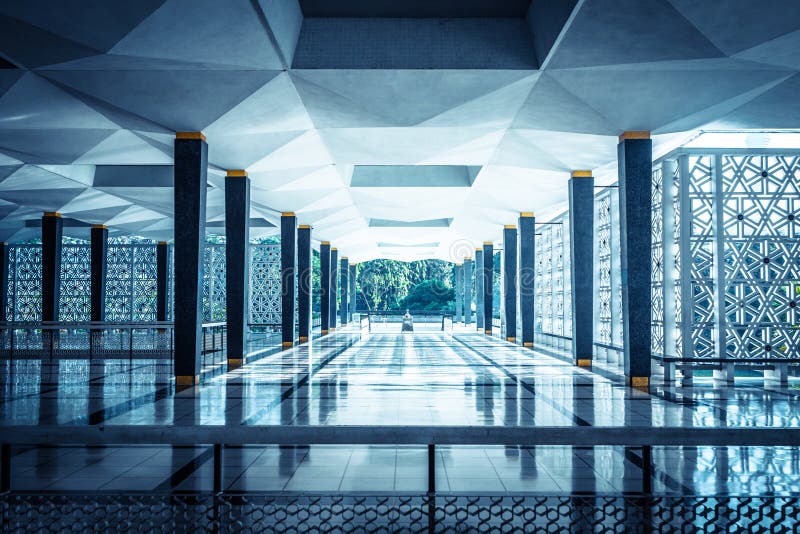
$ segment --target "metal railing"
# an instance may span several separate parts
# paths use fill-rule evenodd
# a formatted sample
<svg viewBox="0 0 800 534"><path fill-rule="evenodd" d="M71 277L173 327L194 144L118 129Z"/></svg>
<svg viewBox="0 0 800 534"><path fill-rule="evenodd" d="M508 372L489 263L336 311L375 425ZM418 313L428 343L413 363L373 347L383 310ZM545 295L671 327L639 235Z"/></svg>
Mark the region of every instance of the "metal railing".
<svg viewBox="0 0 800 534"><path fill-rule="evenodd" d="M765 519L772 528L760 531L790 531L782 527L795 519L798 500L794 497L746 497L744 501L725 495L670 496L654 494L655 469L653 447L800 446L800 428L598 427L334 426L84 426L0 426L0 502L11 521L56 521L92 518L109 504L127 506L143 520L156 523L163 514L166 525L179 514L184 531L223 531L240 529L250 524L274 529L276 522L291 529L299 510L316 511L304 520L319 521L326 529L337 524L340 530L350 530L390 513L416 524L427 524L427 532L461 531L465 520L499 527L522 517L521 527L546 524L548 530L594 531L599 524L613 531L671 531L707 518L709 508L716 510L709 524L719 527L718 522L759 527ZM254 494L225 490L225 447L246 445L306 446L311 445L418 445L427 448L427 491L407 492L400 503L387 502L385 495L369 506L380 513L371 518L336 519L348 506L339 492L299 502L294 494ZM620 446L631 452L639 448L640 456L636 460L641 470L641 486L638 492L627 489L614 495L556 496L532 492L532 496L509 495L505 492L479 496L437 492L437 446L570 446L575 447ZM212 471L211 490L149 492L145 497L126 492L87 495L52 492L16 492L12 486L13 459L11 447L70 445L81 446L136 445L209 446ZM317 517L324 499L334 499L331 508L340 512ZM257 518L245 518L250 514L270 518L263 526ZM354 511L368 503L355 499ZM669 499L688 500L682 504L670 504ZM680 514L673 513L675 505L683 507Z"/></svg>
<svg viewBox="0 0 800 534"><path fill-rule="evenodd" d="M147 323L71 322L0 322L0 359L17 360L27 359L50 360L79 359L124 359L139 358L172 360L174 344L174 323L165 321ZM215 322L202 324L202 346L201 351L203 355L224 351L226 344L226 322Z"/></svg>
<svg viewBox="0 0 800 534"><path fill-rule="evenodd" d="M430 329L432 325L444 332L448 327L452 330L453 314L440 312L420 310L409 310L408 312L412 317L414 326L420 326L425 325ZM386 311L371 311L361 312L361 322L366 318L368 331L372 332L374 326L393 325L401 325L406 312L399 310L390 310Z"/></svg>
<svg viewBox="0 0 800 534"><path fill-rule="evenodd" d="M172 322L128 323L88 322L84 323L48 322L33 323L25 322L2 322L0 326L0 358L15 360L22 359L39 359L56 360L61 359L130 358L134 355L157 359L171 359L174 339Z"/></svg>
<svg viewBox="0 0 800 534"><path fill-rule="evenodd" d="M222 492L223 466L223 450L226 445L382 445L386 446L413 445L427 446L428 493L436 492L436 447L440 445L457 446L471 445L488 446L570 446L574 447L619 446L641 449L643 477L642 492L649 493L652 489L652 447L686 446L690 447L705 446L721 447L728 446L800 446L800 428L706 427L654 427L650 426L600 427L401 426L350 425L344 426L267 425L263 426L225 425L74 425L45 425L41 426L3 426L0 441L0 491L11 491L12 446L95 445L160 445L185 446L205 444L213 448L214 493Z"/></svg>

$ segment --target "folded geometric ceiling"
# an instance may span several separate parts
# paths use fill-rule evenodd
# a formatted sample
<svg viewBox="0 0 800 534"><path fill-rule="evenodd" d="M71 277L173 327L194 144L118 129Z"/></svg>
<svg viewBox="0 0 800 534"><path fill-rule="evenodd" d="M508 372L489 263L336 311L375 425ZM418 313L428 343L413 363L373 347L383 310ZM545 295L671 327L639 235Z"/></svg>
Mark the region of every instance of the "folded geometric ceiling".
<svg viewBox="0 0 800 534"><path fill-rule="evenodd" d="M563 207L571 169L613 169L618 134L625 130L652 130L656 152L665 152L704 130L793 130L800 127L800 54L800 11L793 0L698 2L694 0L464 1L250 0L143 0L131 2L33 0L0 4L0 240L36 238L41 211L59 211L76 222L66 233L86 237L85 224L104 223L114 232L168 240L172 238L172 148L175 131L203 131L209 142L208 231L223 231L225 169L247 169L252 181L251 205L252 237L272 234L281 211L295 211L301 224L312 224L314 240L329 240L355 262L374 257L448 257L455 242L499 239L503 224L513 224L520 211L534 211L541 220Z"/></svg>

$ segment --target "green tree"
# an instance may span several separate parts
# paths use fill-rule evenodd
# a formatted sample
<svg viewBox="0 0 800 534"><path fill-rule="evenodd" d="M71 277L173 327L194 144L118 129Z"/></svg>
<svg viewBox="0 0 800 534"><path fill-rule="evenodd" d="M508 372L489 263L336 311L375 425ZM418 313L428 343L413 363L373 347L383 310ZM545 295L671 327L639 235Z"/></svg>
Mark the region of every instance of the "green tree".
<svg viewBox="0 0 800 534"><path fill-rule="evenodd" d="M401 301L401 309L425 311L437 311L448 310L452 308L455 297L454 289L445 285L443 281L429 279L421 282L413 286L405 297Z"/></svg>
<svg viewBox="0 0 800 534"><path fill-rule="evenodd" d="M444 288L452 288L452 264L439 260L421 260L413 262L404 262L386 259L367 261L359 265L357 273L357 309L361 309L380 310L400 309L404 298L408 295L412 287L426 280L438 281Z"/></svg>

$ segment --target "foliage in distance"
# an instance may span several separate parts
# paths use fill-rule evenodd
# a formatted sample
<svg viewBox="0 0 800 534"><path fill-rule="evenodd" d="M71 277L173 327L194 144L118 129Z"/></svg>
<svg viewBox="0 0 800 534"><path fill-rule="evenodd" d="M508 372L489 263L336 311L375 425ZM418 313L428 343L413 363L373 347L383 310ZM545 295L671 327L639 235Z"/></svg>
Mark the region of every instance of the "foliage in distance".
<svg viewBox="0 0 800 534"><path fill-rule="evenodd" d="M423 260L408 262L386 259L378 259L359 264L357 271L357 297L356 306L358 310L380 311L406 309L439 311L440 310L452 311L454 304L453 267L451 263L440 260Z"/></svg>

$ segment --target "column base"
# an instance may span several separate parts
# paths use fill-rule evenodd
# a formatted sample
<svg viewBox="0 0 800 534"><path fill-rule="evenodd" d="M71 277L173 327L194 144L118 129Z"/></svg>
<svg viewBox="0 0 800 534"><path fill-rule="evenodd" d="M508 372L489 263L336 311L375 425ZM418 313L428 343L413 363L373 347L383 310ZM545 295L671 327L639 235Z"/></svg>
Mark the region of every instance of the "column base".
<svg viewBox="0 0 800 534"><path fill-rule="evenodd" d="M327 330L321 330L321 334L324 335L326 335L330 332Z"/></svg>
<svg viewBox="0 0 800 534"><path fill-rule="evenodd" d="M765 387L772 386L786 387L788 384L788 364L777 363L773 365L773 369L765 369L764 372Z"/></svg>
<svg viewBox="0 0 800 534"><path fill-rule="evenodd" d="M492 331L490 330L484 330L484 334L488 335L492 335Z"/></svg>
<svg viewBox="0 0 800 534"><path fill-rule="evenodd" d="M294 342L290 341L284 341L286 342L282 342L282 347L286 348L290 348L294 346Z"/></svg>
<svg viewBox="0 0 800 534"><path fill-rule="evenodd" d="M590 359L577 359L576 364L578 367L587 368L591 368L592 364L592 360Z"/></svg>
<svg viewBox="0 0 800 534"><path fill-rule="evenodd" d="M507 341L511 343L515 343L516 342L516 338L514 337L507 337L506 340Z"/></svg>
<svg viewBox="0 0 800 534"><path fill-rule="evenodd" d="M308 342L308 338L304 336L300 336L302 337L299 337L299 343L304 343Z"/></svg>
<svg viewBox="0 0 800 534"><path fill-rule="evenodd" d="M187 376L175 376L176 390L179 391L183 391L191 388L200 384L200 375L189 375Z"/></svg>
<svg viewBox="0 0 800 534"><path fill-rule="evenodd" d="M329 333L331 333L335 332L336 328L331 327L329 330Z"/></svg>
<svg viewBox="0 0 800 534"><path fill-rule="evenodd" d="M523 342L523 347L533 348L533 342Z"/></svg>
<svg viewBox="0 0 800 534"><path fill-rule="evenodd" d="M240 358L229 358L227 361L228 370L234 370L239 368L243 366L244 362L244 360Z"/></svg>
<svg viewBox="0 0 800 534"><path fill-rule="evenodd" d="M712 371L712 379L716 382L720 382L732 385L735 381L735 368L733 363L723 363L721 369L716 369Z"/></svg>
<svg viewBox="0 0 800 534"><path fill-rule="evenodd" d="M176 376L176 385L195 385L199 384L200 379L200 375L189 375L185 376Z"/></svg>
<svg viewBox="0 0 800 534"><path fill-rule="evenodd" d="M641 377L631 376L626 378L626 384L631 387L639 389L648 390L649 388L649 377Z"/></svg>

